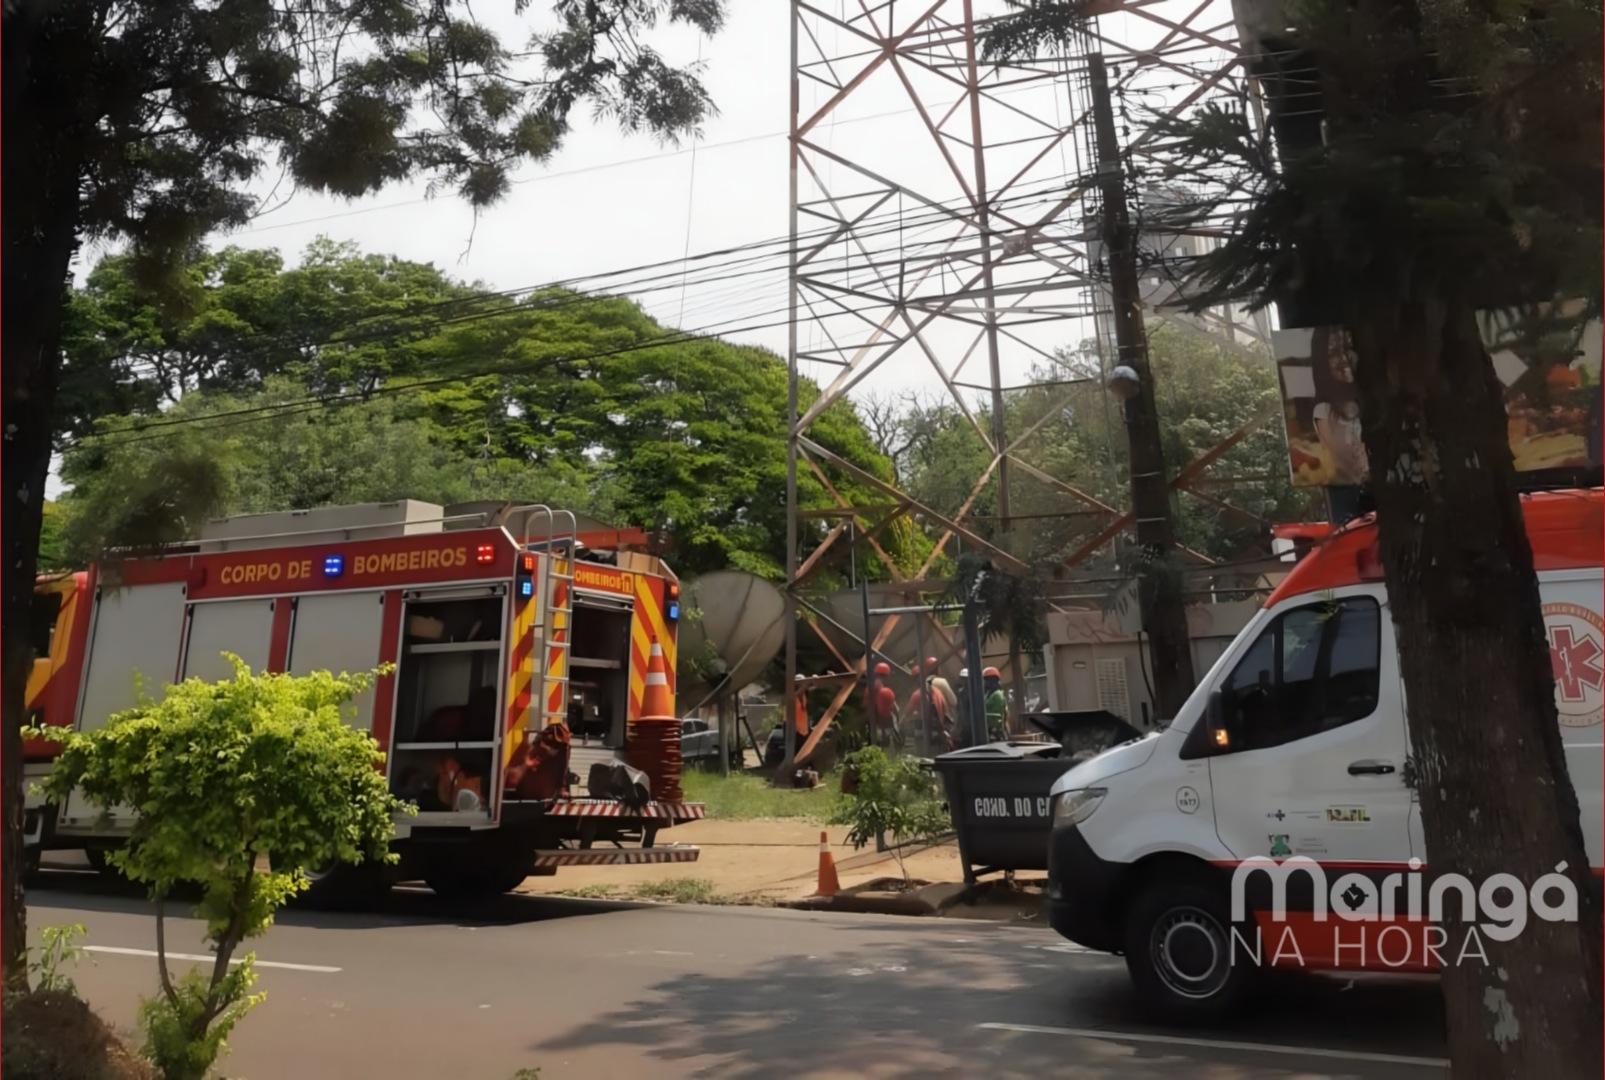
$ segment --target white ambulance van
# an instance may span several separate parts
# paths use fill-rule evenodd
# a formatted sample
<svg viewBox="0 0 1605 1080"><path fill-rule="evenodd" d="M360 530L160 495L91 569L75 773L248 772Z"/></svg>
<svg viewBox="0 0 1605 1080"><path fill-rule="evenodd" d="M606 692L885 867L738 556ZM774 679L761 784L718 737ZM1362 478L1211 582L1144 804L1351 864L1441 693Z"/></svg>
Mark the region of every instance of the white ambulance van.
<svg viewBox="0 0 1605 1080"><path fill-rule="evenodd" d="M1324 876L1398 874L1426 856L1420 813L1412 788L1402 683L1371 519L1335 532L1301 560L1210 670L1167 728L1110 750L1068 771L1054 784L1047 915L1057 932L1086 947L1124 955L1136 988L1155 1010L1177 1019L1208 1019L1228 1013L1252 980L1256 965L1234 954L1231 896L1233 875L1249 859L1282 867L1313 864ZM1559 718L1591 867L1602 865L1602 701L1605 697L1605 624L1602 620L1602 491L1596 489L1527 495L1523 500L1556 676ZM1272 958L1270 942L1260 941L1259 963L1315 969L1372 968L1429 972L1437 967L1428 952L1379 954L1377 942L1334 949L1312 934L1300 953ZM1314 874L1283 875L1287 896L1314 888ZM1259 903L1245 891L1242 904L1253 913ZM1294 898L1282 910L1299 911Z"/></svg>

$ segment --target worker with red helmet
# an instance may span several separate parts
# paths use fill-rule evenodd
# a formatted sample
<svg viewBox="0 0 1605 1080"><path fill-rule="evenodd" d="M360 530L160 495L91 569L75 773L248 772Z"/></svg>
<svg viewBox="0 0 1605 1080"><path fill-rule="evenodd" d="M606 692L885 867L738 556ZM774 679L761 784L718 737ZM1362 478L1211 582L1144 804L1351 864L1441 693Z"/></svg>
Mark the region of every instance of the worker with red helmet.
<svg viewBox="0 0 1605 1080"><path fill-rule="evenodd" d="M870 685L870 705L869 714L873 723L872 740L877 743L884 741L888 746L900 745L902 740L898 722L896 692L890 684L891 666L885 661L874 664L874 675Z"/></svg>
<svg viewBox="0 0 1605 1080"><path fill-rule="evenodd" d="M922 730L927 737L930 752L942 752L954 747L952 725L957 704L956 697L945 679L940 677L937 659L929 657L922 663L916 660L910 665L919 680L908 701L908 715L922 718Z"/></svg>
<svg viewBox="0 0 1605 1080"><path fill-rule="evenodd" d="M989 740L1001 741L1007 738L1008 700L1001 687L1001 673L996 667L988 666L983 670L983 685L985 714Z"/></svg>
<svg viewBox="0 0 1605 1080"><path fill-rule="evenodd" d="M959 705L957 694L947 679L942 675L936 658L928 657L925 662L925 671L934 692L943 699L945 716L950 726L957 721Z"/></svg>

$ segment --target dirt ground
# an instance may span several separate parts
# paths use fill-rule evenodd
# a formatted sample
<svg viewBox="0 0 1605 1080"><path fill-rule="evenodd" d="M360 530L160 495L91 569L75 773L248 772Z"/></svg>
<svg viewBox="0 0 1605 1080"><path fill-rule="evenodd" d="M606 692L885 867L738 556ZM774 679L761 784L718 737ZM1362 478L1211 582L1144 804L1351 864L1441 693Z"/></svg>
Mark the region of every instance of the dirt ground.
<svg viewBox="0 0 1605 1080"><path fill-rule="evenodd" d="M660 834L659 842L695 845L701 850L697 862L627 867L565 867L553 876L528 878L518 890L525 893L600 895L605 888L618 896L628 896L642 884L688 878L710 881L714 895L728 901L759 903L805 898L816 890L821 826L803 821L703 821L678 826ZM846 842L846 827L824 827L843 888L898 874L897 860L891 853L877 854L871 846L856 852ZM928 882L957 882L963 879L955 842L951 842L904 855L909 877Z"/></svg>

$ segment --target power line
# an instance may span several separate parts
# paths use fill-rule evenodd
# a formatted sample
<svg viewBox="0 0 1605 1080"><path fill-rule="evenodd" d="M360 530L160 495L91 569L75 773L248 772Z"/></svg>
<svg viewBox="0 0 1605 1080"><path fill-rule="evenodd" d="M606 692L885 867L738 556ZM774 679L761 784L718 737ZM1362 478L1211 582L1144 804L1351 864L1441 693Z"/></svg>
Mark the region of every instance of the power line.
<svg viewBox="0 0 1605 1080"><path fill-rule="evenodd" d="M688 342L714 339L721 333L738 333L784 325L786 320L721 329L732 319L688 331L675 331L612 349L582 354L567 354L543 358L531 365L510 365L459 372L436 378L397 383L365 392L359 391L267 404L193 417L176 417L136 427L87 436L75 446L92 439L96 448L113 448L167 437L171 431L148 433L150 429L197 425L207 432L227 429L238 425L372 401L377 398L482 378L527 375L548 367L607 359L649 349ZM115 438L128 429L136 433L124 438ZM764 314L778 314L789 309L778 308Z"/></svg>
<svg viewBox="0 0 1605 1080"><path fill-rule="evenodd" d="M502 290L484 291L418 305L401 312L388 312L362 317L321 338L309 340L290 331L265 331L235 339L230 345L243 351L257 346L305 349L356 345L415 332L435 332L442 328L488 318L498 318L592 302L598 297L579 292L589 288L612 296L634 292L644 295L680 284L686 265L715 259L699 272L731 271L690 281L698 286L765 273L777 273L789 267L791 236L783 235L703 252L688 258L672 259ZM894 211L866 216L849 233L862 240L902 232L908 228L960 222L950 204L969 204L966 196L960 196L913 216ZM1020 210L1054 201L1069 185L1070 176L1047 178L1036 186L990 203L995 212ZM441 315L420 326L398 325L435 312L503 300L514 301L512 306L450 317ZM833 223L799 236L799 251L803 241L824 240L844 230L840 224ZM569 289L579 294L533 304L516 298ZM833 258L846 264L842 269L871 265L848 253ZM379 323L381 328L367 333L351 333L350 328ZM765 259L788 260L769 267L754 267ZM827 271L832 265L829 259L812 264ZM943 242L931 241L914 245L915 250ZM867 221L877 224L875 228L862 228Z"/></svg>

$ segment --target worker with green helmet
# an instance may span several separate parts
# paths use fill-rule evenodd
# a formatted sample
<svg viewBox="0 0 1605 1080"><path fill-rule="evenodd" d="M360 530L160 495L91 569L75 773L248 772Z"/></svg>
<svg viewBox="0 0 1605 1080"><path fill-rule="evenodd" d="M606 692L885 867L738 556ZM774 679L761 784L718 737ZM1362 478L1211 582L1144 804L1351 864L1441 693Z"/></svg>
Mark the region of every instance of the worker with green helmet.
<svg viewBox="0 0 1605 1080"><path fill-rule="evenodd" d="M988 666L983 670L984 705L988 736L993 741L1004 741L1007 737L1007 725L1008 705L1007 698L1001 686L1001 672L995 667Z"/></svg>

